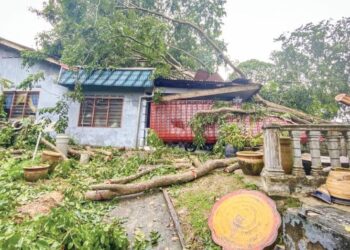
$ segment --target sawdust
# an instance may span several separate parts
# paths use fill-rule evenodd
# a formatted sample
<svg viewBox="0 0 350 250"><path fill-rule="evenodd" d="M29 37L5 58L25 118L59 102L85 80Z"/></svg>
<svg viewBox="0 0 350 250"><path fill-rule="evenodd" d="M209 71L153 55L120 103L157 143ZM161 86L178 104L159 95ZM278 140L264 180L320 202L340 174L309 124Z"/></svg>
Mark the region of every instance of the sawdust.
<svg viewBox="0 0 350 250"><path fill-rule="evenodd" d="M51 211L51 209L59 205L62 201L64 197L62 193L55 191L46 194L18 208L17 211L21 214L33 218L38 215L47 214Z"/></svg>

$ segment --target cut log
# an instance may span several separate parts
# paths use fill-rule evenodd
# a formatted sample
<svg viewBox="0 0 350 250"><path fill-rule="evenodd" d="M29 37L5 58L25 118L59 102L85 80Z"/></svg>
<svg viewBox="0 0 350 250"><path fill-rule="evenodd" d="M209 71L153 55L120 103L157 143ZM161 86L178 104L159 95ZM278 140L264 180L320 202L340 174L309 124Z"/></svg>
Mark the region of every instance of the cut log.
<svg viewBox="0 0 350 250"><path fill-rule="evenodd" d="M186 99L200 97L218 95L222 94L235 93L245 91L258 91L262 85L258 84L247 84L245 85L240 85L228 87L214 89L206 90L201 90L185 92L185 93L174 94L162 97L162 101L169 101L181 99Z"/></svg>
<svg viewBox="0 0 350 250"><path fill-rule="evenodd" d="M67 156L64 155L56 146L52 144L48 141L45 138L41 137L40 141L45 145L51 149L52 150L60 154L61 156L64 160L68 160Z"/></svg>
<svg viewBox="0 0 350 250"><path fill-rule="evenodd" d="M194 156L190 156L191 161L193 166L197 168L198 168L202 167L202 164L198 158Z"/></svg>
<svg viewBox="0 0 350 250"><path fill-rule="evenodd" d="M239 169L240 169L240 167L238 163L235 163L229 166L224 169L224 172L229 173L231 173Z"/></svg>
<svg viewBox="0 0 350 250"><path fill-rule="evenodd" d="M201 177L209 173L215 169L225 167L238 161L234 158L228 159L210 160L203 164L200 168L182 173L171 175L167 175L159 177L146 181L140 183L130 184L100 184L91 186L92 191L86 192L85 197L91 200L107 200L117 196L120 196L138 193L151 189L189 182Z"/></svg>

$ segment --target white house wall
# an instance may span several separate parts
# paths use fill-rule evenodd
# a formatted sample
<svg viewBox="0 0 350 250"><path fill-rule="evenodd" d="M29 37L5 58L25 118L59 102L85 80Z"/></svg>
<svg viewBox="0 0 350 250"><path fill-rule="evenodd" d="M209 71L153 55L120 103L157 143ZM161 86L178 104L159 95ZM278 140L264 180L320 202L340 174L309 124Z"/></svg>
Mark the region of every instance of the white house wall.
<svg viewBox="0 0 350 250"><path fill-rule="evenodd" d="M69 126L66 132L77 142L84 145L109 146L133 148L136 147L136 141L142 137L144 133L145 113L144 111L140 121L140 130L139 137L137 140L137 129L139 109L139 98L145 94L142 92L123 92L119 90L118 91L100 92L83 92L87 95L110 95L112 94L124 98L123 107L122 119L120 128L90 127L79 127L78 125L80 108L80 103L71 103L69 111Z"/></svg>

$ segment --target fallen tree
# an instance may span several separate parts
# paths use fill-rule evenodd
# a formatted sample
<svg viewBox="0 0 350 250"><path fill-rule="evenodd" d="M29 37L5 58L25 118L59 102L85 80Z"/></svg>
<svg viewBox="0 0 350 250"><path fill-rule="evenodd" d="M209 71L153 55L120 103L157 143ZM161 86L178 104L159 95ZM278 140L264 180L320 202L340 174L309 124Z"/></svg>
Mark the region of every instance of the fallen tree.
<svg viewBox="0 0 350 250"><path fill-rule="evenodd" d="M307 114L301 111L297 110L281 105L268 101L263 98L258 94L254 97L256 101L256 102L261 103L272 111L277 112L289 114L296 119L304 123L306 122L311 123L330 123L330 122L313 116L309 114Z"/></svg>
<svg viewBox="0 0 350 250"><path fill-rule="evenodd" d="M130 184L99 184L91 186L92 191L87 191L85 195L86 199L98 201L101 200L108 200L118 196L128 195L138 193L156 188L164 187L176 184L179 184L189 182L204 176L214 170L214 169L226 167L236 162L238 160L235 158L231 158L229 159L225 159L209 160L199 167L183 173L161 176L163 177L157 177L150 180L138 183Z"/></svg>

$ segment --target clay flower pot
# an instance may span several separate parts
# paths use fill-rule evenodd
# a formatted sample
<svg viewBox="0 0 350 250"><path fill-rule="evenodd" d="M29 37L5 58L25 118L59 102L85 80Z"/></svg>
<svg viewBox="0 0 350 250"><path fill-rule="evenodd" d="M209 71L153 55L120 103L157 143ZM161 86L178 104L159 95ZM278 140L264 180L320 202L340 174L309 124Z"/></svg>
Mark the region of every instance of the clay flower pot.
<svg viewBox="0 0 350 250"><path fill-rule="evenodd" d="M263 157L263 153L258 151L240 151L236 153L238 160L240 166L244 174L249 175L260 175L261 172L264 166Z"/></svg>
<svg viewBox="0 0 350 250"><path fill-rule="evenodd" d="M37 181L37 180L45 178L48 174L49 166L47 165L41 165L43 166L38 166L24 167L24 177L26 181L33 182Z"/></svg>
<svg viewBox="0 0 350 250"><path fill-rule="evenodd" d="M57 165L62 161L62 158L60 154L52 151L43 151L41 156L41 160L44 164L45 163L49 164L49 173L52 173Z"/></svg>

